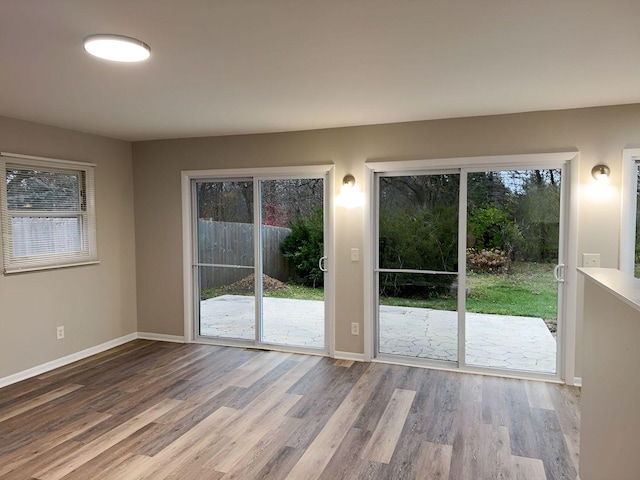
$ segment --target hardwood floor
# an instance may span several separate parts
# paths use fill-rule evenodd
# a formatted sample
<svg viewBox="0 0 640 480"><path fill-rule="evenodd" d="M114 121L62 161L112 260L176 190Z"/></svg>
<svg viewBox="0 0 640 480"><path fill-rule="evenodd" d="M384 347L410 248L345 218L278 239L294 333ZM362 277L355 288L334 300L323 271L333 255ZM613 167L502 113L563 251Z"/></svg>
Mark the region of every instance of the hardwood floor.
<svg viewBox="0 0 640 480"><path fill-rule="evenodd" d="M319 357L221 347L137 341L0 390L0 480L15 479L64 480L111 479L193 480L242 479L334 480L339 479L575 479L579 447L579 389L558 385L373 363L339 361Z"/></svg>

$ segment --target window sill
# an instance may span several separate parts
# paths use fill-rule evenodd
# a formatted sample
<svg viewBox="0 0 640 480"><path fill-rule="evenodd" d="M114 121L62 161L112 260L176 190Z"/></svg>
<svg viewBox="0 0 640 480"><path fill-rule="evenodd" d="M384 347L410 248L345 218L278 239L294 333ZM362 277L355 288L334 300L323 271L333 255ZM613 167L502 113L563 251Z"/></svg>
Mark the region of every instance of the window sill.
<svg viewBox="0 0 640 480"><path fill-rule="evenodd" d="M38 266L19 268L9 268L4 270L4 274L8 275L24 273L37 271L59 269L70 267L74 267L91 265L95 265L101 262L97 260L96 261L80 262L76 263L62 264L58 265Z"/></svg>

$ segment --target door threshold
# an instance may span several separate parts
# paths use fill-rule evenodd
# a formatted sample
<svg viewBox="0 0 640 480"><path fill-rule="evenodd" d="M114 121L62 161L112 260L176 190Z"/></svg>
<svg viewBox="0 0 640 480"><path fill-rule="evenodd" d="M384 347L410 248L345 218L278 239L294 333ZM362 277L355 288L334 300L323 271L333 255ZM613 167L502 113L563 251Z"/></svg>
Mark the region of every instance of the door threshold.
<svg viewBox="0 0 640 480"><path fill-rule="evenodd" d="M560 384L565 384L566 382L556 374L550 374L531 372L504 370L489 368L466 366L459 366L448 363L452 362L437 361L427 362L408 359L399 359L385 356L373 358L371 362L423 368L458 373L482 375L487 376L524 380L537 381Z"/></svg>
<svg viewBox="0 0 640 480"><path fill-rule="evenodd" d="M199 337L188 343L216 346L221 346L238 348L242 348L250 350L271 351L286 353L300 354L329 357L329 354L327 351L320 349L307 349L298 347L272 344L256 344L252 341L228 341L219 339Z"/></svg>

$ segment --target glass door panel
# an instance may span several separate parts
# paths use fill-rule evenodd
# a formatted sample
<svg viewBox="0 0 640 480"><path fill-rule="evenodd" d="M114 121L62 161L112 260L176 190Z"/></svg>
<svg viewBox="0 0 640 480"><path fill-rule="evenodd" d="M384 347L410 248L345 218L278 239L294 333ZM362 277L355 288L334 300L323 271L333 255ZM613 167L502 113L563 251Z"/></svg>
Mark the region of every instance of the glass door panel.
<svg viewBox="0 0 640 480"><path fill-rule="evenodd" d="M324 272L319 268L319 263L324 254L324 182L322 178L290 179L266 180L260 182L261 216L262 298L262 325L260 342L308 348L325 348Z"/></svg>
<svg viewBox="0 0 640 480"><path fill-rule="evenodd" d="M379 273L379 353L457 362L458 356L458 317L456 296L457 292L455 288L457 275L444 275L409 273Z"/></svg>
<svg viewBox="0 0 640 480"><path fill-rule="evenodd" d="M543 170L525 170L491 171L468 174L467 215L467 265L466 286L468 291L465 321L465 364L476 366L544 373L555 373L557 361L556 330L558 319L558 297L559 285L554 278L554 269L559 261L562 169Z"/></svg>
<svg viewBox="0 0 640 480"><path fill-rule="evenodd" d="M458 330L457 309L458 239L458 214L460 175L455 172L429 175L378 176L378 265L376 269L378 285L378 353L451 361L457 361Z"/></svg>
<svg viewBox="0 0 640 480"><path fill-rule="evenodd" d="M198 332L202 336L250 340L255 340L255 291L254 276L255 266L254 253L253 182L249 180L230 180L226 181L204 181L195 183L197 251Z"/></svg>
<svg viewBox="0 0 640 480"><path fill-rule="evenodd" d="M229 339L255 340L255 312L256 306L253 282L245 280L252 277L253 268L220 267L200 266L198 270L199 292L199 336L216 337Z"/></svg>

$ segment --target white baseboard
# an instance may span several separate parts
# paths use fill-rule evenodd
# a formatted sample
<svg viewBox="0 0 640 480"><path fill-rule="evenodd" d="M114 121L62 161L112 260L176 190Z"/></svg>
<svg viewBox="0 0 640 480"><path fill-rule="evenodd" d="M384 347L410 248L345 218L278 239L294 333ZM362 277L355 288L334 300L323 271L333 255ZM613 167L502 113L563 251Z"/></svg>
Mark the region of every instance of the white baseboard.
<svg viewBox="0 0 640 480"><path fill-rule="evenodd" d="M350 352L336 351L335 350L333 357L333 358L341 360L364 361L364 354Z"/></svg>
<svg viewBox="0 0 640 480"><path fill-rule="evenodd" d="M145 332L137 332L137 338L139 339L159 341L169 342L176 343L185 343L185 339L184 336L169 335Z"/></svg>
<svg viewBox="0 0 640 480"><path fill-rule="evenodd" d="M580 377L574 377L573 382L573 386L580 387L582 387L582 378Z"/></svg>
<svg viewBox="0 0 640 480"><path fill-rule="evenodd" d="M0 378L0 388L34 377L77 361L129 342L138 338L138 334L135 332L109 341L66 356L11 375L6 377Z"/></svg>

